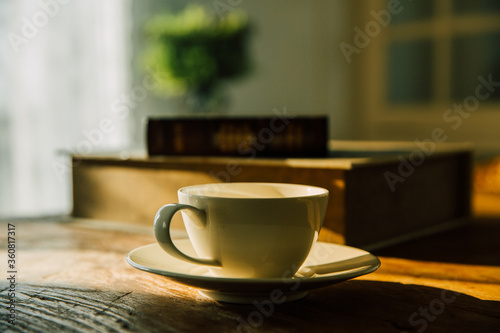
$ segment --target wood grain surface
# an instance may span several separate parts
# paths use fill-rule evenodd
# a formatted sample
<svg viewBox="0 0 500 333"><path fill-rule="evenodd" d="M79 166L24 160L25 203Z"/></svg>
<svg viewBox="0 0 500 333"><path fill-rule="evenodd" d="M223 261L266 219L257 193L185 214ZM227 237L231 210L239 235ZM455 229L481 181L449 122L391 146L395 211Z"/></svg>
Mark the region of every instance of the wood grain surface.
<svg viewBox="0 0 500 333"><path fill-rule="evenodd" d="M382 267L374 273L339 284L311 291L305 299L283 304L238 305L221 303L202 297L195 289L156 275L133 269L125 260L126 254L134 248L154 242L150 228L88 220L50 221L10 221L16 228L17 283L15 287L16 297L16 324L12 325L5 320L9 303L9 282L3 277L0 283L0 296L1 308L0 331L5 332L406 332L497 332L500 325L500 266L447 263L382 256ZM0 265L6 276L7 248L6 233L7 223L1 222Z"/></svg>

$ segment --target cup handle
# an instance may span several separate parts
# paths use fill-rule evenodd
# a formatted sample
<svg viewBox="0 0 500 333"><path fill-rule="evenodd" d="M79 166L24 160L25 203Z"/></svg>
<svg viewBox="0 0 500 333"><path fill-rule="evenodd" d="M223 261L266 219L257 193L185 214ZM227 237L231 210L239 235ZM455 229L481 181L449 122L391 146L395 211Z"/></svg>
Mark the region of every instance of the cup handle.
<svg viewBox="0 0 500 333"><path fill-rule="evenodd" d="M193 206L182 204L169 204L160 208L155 217L154 224L154 234L159 244L163 250L175 258L199 265L222 266L217 260L213 259L195 258L185 254L178 249L173 243L170 232L170 226L172 218L177 211L185 209L189 210L198 216L201 226L202 227L206 226L206 219L205 212Z"/></svg>

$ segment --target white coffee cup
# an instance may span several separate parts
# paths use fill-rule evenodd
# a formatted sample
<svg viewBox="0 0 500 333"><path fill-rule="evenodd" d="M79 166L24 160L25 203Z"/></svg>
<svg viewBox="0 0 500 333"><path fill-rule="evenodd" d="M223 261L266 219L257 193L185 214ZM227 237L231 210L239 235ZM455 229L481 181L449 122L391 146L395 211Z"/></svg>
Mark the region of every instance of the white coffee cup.
<svg viewBox="0 0 500 333"><path fill-rule="evenodd" d="M159 245L171 256L194 264L211 266L212 274L222 277L245 278L281 278L286 274L288 278L299 269L307 257L314 242L316 241L324 219L328 200L328 190L318 187L305 185L270 183L216 183L184 187L178 190L179 203L166 205L159 209L154 222L154 232ZM183 220L190 240L199 258L189 256L179 250L172 241L170 233L170 223L173 216L178 211L182 211Z"/></svg>

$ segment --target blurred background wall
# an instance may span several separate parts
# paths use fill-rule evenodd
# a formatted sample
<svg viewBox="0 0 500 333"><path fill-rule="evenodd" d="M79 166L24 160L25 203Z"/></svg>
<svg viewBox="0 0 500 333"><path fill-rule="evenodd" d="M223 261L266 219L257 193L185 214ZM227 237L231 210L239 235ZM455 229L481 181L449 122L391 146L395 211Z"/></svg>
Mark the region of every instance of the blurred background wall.
<svg viewBox="0 0 500 333"><path fill-rule="evenodd" d="M498 1L438 0L356 0L352 1L336 0L216 0L199 2L211 8L223 5L226 10L246 10L254 27L250 47L255 68L248 78L228 85L228 101L225 114L271 115L273 109L286 110L290 114L327 114L330 119L330 138L340 140L396 140L417 141L432 140L434 129L440 129L445 142L468 141L476 144L478 156L491 156L500 153L500 110L499 106L500 78L500 8ZM144 23L154 15L169 9L178 10L191 1L117 0L38 0L5 0L0 2L0 85L0 216L18 216L67 213L71 211L71 169L67 154L113 152L125 157L145 150L145 119L150 116L183 114L182 102L178 99L165 99L141 88L147 74L140 66L141 53L145 47Z"/></svg>

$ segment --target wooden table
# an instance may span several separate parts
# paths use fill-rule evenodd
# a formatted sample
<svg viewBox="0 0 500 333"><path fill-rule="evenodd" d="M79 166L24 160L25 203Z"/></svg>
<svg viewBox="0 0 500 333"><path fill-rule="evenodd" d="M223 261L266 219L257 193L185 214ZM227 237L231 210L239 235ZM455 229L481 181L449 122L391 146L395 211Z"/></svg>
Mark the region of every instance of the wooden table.
<svg viewBox="0 0 500 333"><path fill-rule="evenodd" d="M500 230L500 220L478 220L476 225L376 253L381 258L382 266L374 273L338 284L311 291L305 299L275 306L263 312L254 305L239 305L219 303L200 296L196 290L168 279L132 268L126 261L126 254L134 248L154 242L150 228L89 220L60 221L50 219L30 221L5 221L0 224L0 257L2 272L0 295L1 306L0 331L13 332L361 332L500 332L500 270L498 237ZM8 227L16 233L11 235L10 244L15 244L15 265L8 268ZM10 308L15 318L15 326L7 320ZM8 278L15 277L15 285L11 286ZM490 241L484 239L482 233L486 234Z"/></svg>

